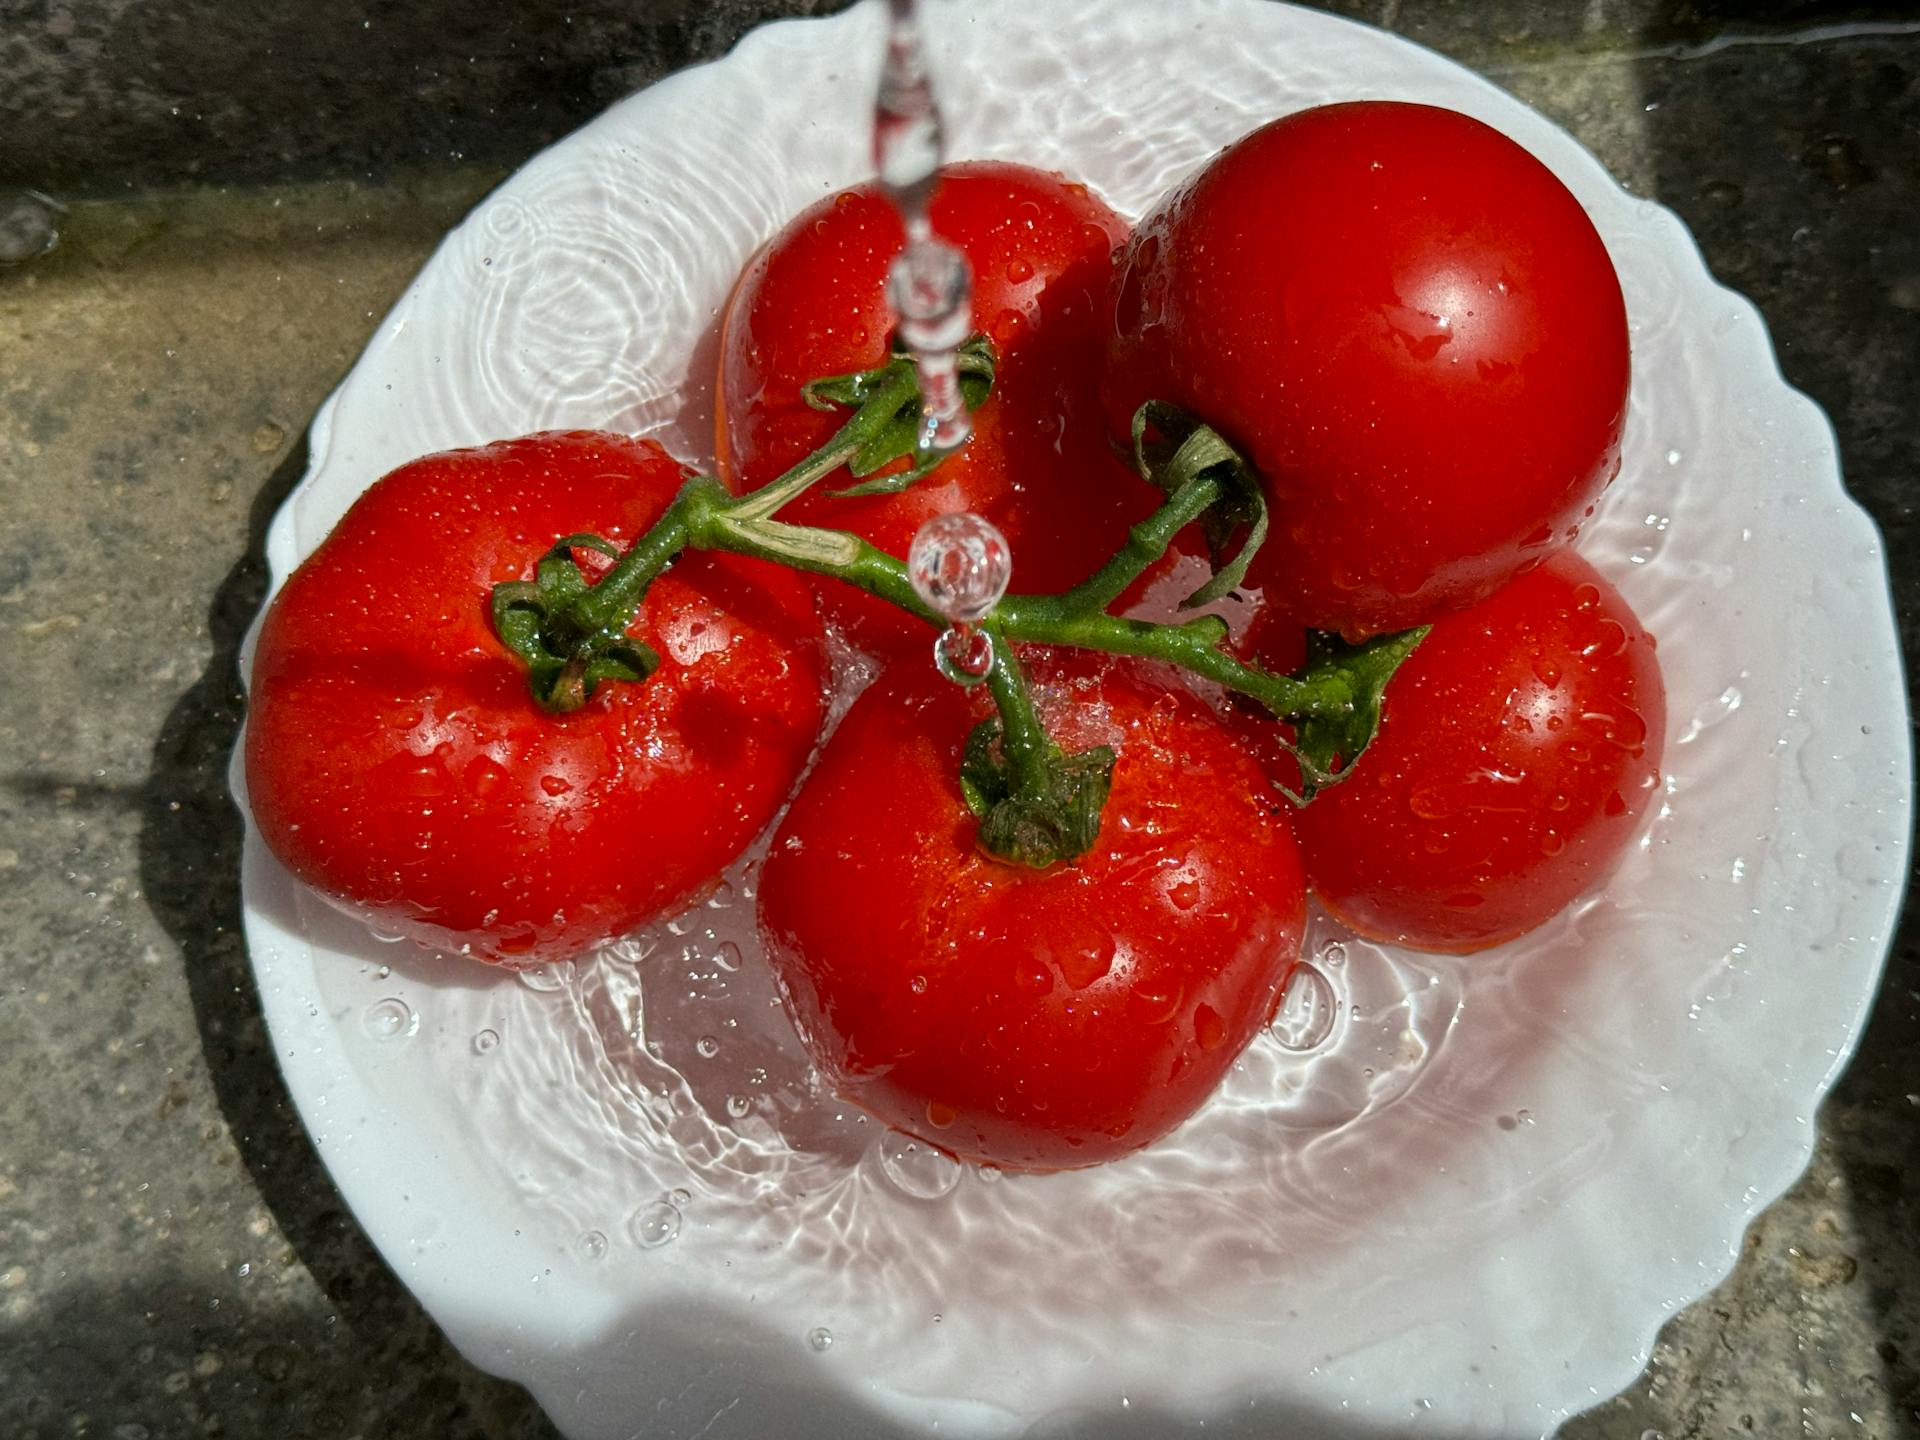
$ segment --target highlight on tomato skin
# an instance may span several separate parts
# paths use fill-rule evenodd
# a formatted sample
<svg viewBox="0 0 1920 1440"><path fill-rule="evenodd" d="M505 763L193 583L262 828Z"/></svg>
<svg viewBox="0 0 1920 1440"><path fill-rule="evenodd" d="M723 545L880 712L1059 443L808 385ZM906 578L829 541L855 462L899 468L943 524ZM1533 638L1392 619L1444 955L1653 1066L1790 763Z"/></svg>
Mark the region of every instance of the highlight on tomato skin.
<svg viewBox="0 0 1920 1440"><path fill-rule="evenodd" d="M933 228L966 255L973 272L975 322L998 352L994 389L974 418L974 435L932 474L900 494L837 499L826 492L855 483L844 469L782 511L783 518L850 531L901 558L921 524L939 514L965 509L982 515L1007 535L1015 559L1014 591L1056 592L1082 579L1125 541L1127 527L1150 512L1157 498L1107 442L1097 390L1113 254L1128 231L1123 220L1084 185L1025 165L981 161L947 166L930 206ZM793 219L747 264L725 308L716 391L716 454L721 478L738 493L762 487L825 443L846 416L809 407L800 391L810 380L874 368L887 358L893 323L884 292L888 267L905 236L892 202L870 184L827 197ZM932 638L923 623L862 592L822 579L822 605L862 648L886 654L924 648Z"/></svg>
<svg viewBox="0 0 1920 1440"><path fill-rule="evenodd" d="M1129 662L1096 656L1031 654L1038 704L1058 744L1071 751L1106 742L1118 750L1110 797L1095 847L1072 864L1035 871L984 855L956 778L964 738L990 705L956 691L917 658L896 662L857 700L822 752L774 837L760 879L760 921L770 960L811 1058L840 1095L892 1126L966 1161L1031 1172L1077 1168L1115 1159L1161 1138L1202 1105L1272 1012L1297 959L1305 922L1304 889L1288 805L1265 789L1259 767L1198 698Z"/></svg>
<svg viewBox="0 0 1920 1440"><path fill-rule="evenodd" d="M295 876L374 927L435 949L519 967L569 957L693 901L773 818L811 752L824 719L826 666L822 630L807 586L783 568L727 555L688 554L655 582L630 633L659 651L661 666L644 684L603 684L581 711L556 717L535 706L524 665L494 635L488 601L494 583L525 579L557 537L589 531L628 544L660 516L687 474L657 443L608 433L548 433L415 460L373 484L280 590L264 618L253 666L244 754L250 808L264 842Z"/></svg>
<svg viewBox="0 0 1920 1440"><path fill-rule="evenodd" d="M1298 827L1311 887L1330 911L1362 935L1427 951L1465 953L1526 934L1602 883L1631 841L1659 785L1667 706L1654 641L1615 589L1584 559L1567 549L1475 606L1440 619L1388 686L1379 733L1349 778L1321 793L1300 815Z"/></svg>
<svg viewBox="0 0 1920 1440"><path fill-rule="evenodd" d="M1267 485L1272 530L1247 579L1306 625L1354 639L1411 628L1481 598L1573 537L1618 468L1631 365L1624 302L1606 247L1579 202L1548 168L1507 136L1464 114L1402 102L1365 101L1314 107L1272 122L1235 142L1162 200L1133 232L1117 275L1104 392L1110 434L1123 441L1143 400L1161 399L1196 413L1244 453Z"/></svg>

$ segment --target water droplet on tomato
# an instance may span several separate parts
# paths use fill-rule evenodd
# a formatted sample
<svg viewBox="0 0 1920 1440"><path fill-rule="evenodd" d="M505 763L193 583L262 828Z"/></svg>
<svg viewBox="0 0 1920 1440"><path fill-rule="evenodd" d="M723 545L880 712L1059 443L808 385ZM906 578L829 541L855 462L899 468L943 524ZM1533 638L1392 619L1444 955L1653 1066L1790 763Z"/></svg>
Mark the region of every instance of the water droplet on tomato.
<svg viewBox="0 0 1920 1440"><path fill-rule="evenodd" d="M1558 856L1564 850L1566 842L1564 837L1557 832L1549 830L1542 836L1541 847L1542 853L1548 857Z"/></svg>
<svg viewBox="0 0 1920 1440"><path fill-rule="evenodd" d="M1218 1013L1210 1006L1203 1004L1195 1010L1195 1039L1203 1051L1215 1051L1226 1042L1226 1026Z"/></svg>
<svg viewBox="0 0 1920 1440"><path fill-rule="evenodd" d="M667 1200L661 1199L644 1206L634 1212L628 1222L628 1232L634 1243L643 1248L658 1248L674 1240L679 1232L682 1218L678 1209Z"/></svg>
<svg viewBox="0 0 1920 1440"><path fill-rule="evenodd" d="M808 1334L807 1339L809 1345L814 1351L823 1353L829 1350L835 1341L831 1331L826 1327L822 1326L813 1328Z"/></svg>
<svg viewBox="0 0 1920 1440"><path fill-rule="evenodd" d="M1022 284L1033 278L1035 272L1032 263L1024 257L1017 257L1007 266L1006 279L1012 284Z"/></svg>
<svg viewBox="0 0 1920 1440"><path fill-rule="evenodd" d="M1166 894L1169 902L1182 911L1192 910L1201 900L1201 888L1197 881L1189 878L1183 879L1168 887Z"/></svg>
<svg viewBox="0 0 1920 1440"><path fill-rule="evenodd" d="M1052 990L1054 982L1051 970L1037 958L1026 957L1016 963L1014 977L1015 988L1025 993L1034 995L1045 994Z"/></svg>
<svg viewBox="0 0 1920 1440"><path fill-rule="evenodd" d="M375 1002L363 1014L362 1027L369 1038L385 1042L402 1041L417 1033L420 1018L405 1002L396 997L389 997Z"/></svg>
<svg viewBox="0 0 1920 1440"><path fill-rule="evenodd" d="M1314 965L1302 961L1294 970L1267 1031L1284 1050L1300 1053L1312 1051L1327 1041L1333 1029L1339 1004L1330 983Z"/></svg>
<svg viewBox="0 0 1920 1440"><path fill-rule="evenodd" d="M951 1106L938 1101L929 1101L926 1112L929 1125L938 1129L950 1128L958 1117L958 1112Z"/></svg>
<svg viewBox="0 0 1920 1440"><path fill-rule="evenodd" d="M712 1058L719 1053L720 1045L717 1037L710 1035L703 1035L697 1041L695 1047L697 1053L704 1058Z"/></svg>
<svg viewBox="0 0 1920 1440"><path fill-rule="evenodd" d="M485 798L497 792L509 778L507 770L489 757L483 756L477 758L466 768L465 781L468 788L476 797Z"/></svg>
<svg viewBox="0 0 1920 1440"><path fill-rule="evenodd" d="M736 973L741 967L743 957L739 946L734 941L723 941L715 949L712 956L713 961L717 968L728 973Z"/></svg>
<svg viewBox="0 0 1920 1440"><path fill-rule="evenodd" d="M916 974L910 978L908 987L911 992L916 995L924 994L928 987L928 982L924 974Z"/></svg>
<svg viewBox="0 0 1920 1440"><path fill-rule="evenodd" d="M738 1094L727 1096L725 1103L725 1109L728 1116L734 1119L744 1119L750 1113L751 1103L748 1097Z"/></svg>

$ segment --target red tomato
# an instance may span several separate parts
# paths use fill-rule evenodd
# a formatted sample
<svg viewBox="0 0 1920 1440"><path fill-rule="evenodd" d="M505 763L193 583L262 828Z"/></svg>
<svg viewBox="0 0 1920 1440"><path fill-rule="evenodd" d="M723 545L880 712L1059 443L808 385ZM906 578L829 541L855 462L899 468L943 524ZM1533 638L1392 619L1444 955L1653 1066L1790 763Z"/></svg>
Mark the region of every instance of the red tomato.
<svg viewBox="0 0 1920 1440"><path fill-rule="evenodd" d="M817 1064L841 1095L893 1126L966 1160L1020 1170L1058 1170L1108 1161L1160 1138L1201 1105L1271 1012L1298 954L1304 921L1303 881L1285 802L1274 803L1258 767L1195 696L1154 682L1126 663L1068 656L1034 660L1042 718L1066 750L1110 743L1119 751L1101 830L1092 849L1074 862L1038 872L985 855L957 780L963 741L990 706L980 692L959 692L920 660L893 666L858 700L828 743L776 835L760 881L760 924L795 1020Z"/></svg>
<svg viewBox="0 0 1920 1440"><path fill-rule="evenodd" d="M589 531L630 542L663 511L686 472L653 442L609 434L553 433L430 457L405 465L369 488L278 594L259 633L244 747L251 812L267 844L294 874L372 924L438 948L516 964L560 959L693 899L775 815L807 758L823 721L824 654L811 598L794 575L733 557L686 556L655 582L631 631L659 652L663 663L645 684L604 684L580 712L552 717L535 707L522 665L495 638L488 615L493 584L532 576L534 563L559 535Z"/></svg>
<svg viewBox="0 0 1920 1440"><path fill-rule="evenodd" d="M971 509L1005 532L1013 549L1015 591L1059 590L1082 579L1125 541L1127 526L1152 509L1154 496L1108 446L1099 418L1098 369L1112 254L1127 230L1123 222L1085 187L1051 174L1005 163L981 162L949 167L931 204L935 231L964 252L973 267L975 325L990 336L1000 356L993 392L976 416L973 438L934 473L900 495L834 499L823 492L855 483L844 470L781 512L783 518L851 531L902 558L919 526L936 514ZM848 416L814 410L800 398L809 380L876 367L887 358L892 323L884 292L887 270L905 235L893 205L869 186L828 198L796 217L746 268L729 303L721 342L716 447L721 477L739 492L761 487L821 446ZM889 652L930 643L928 627L886 603L832 581L822 581L823 605L860 645Z"/></svg>
<svg viewBox="0 0 1920 1440"><path fill-rule="evenodd" d="M1410 627L1483 597L1573 534L1617 469L1630 370L1624 304L1608 254L1581 206L1544 165L1493 128L1454 112L1404 103L1360 102L1311 109L1269 124L1230 147L1164 200L1133 234L1117 288L1106 391L1109 429L1124 437L1141 402L1161 398L1198 414L1244 452L1268 486L1273 528L1247 579L1306 624L1355 638Z"/></svg>
<svg viewBox="0 0 1920 1440"><path fill-rule="evenodd" d="M1600 882L1632 837L1658 784L1666 703L1653 640L1614 589L1574 551L1561 551L1474 607L1440 619L1388 685L1378 735L1347 779L1316 797L1297 821L1311 884L1328 908L1359 933L1425 950L1465 953L1509 940L1537 926Z"/></svg>

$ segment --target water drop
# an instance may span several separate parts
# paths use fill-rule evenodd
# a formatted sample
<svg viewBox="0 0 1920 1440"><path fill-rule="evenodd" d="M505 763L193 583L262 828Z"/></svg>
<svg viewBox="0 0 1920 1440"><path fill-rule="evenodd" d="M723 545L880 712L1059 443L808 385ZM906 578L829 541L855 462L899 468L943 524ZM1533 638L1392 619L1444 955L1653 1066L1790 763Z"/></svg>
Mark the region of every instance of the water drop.
<svg viewBox="0 0 1920 1440"><path fill-rule="evenodd" d="M1329 939L1321 945L1318 952L1318 958L1322 966L1337 969L1345 963L1347 956L1347 949L1345 943L1339 940Z"/></svg>
<svg viewBox="0 0 1920 1440"><path fill-rule="evenodd" d="M1045 994L1053 988L1053 977L1049 968L1037 958L1029 956L1015 962L1014 987L1024 993L1032 995Z"/></svg>
<svg viewBox="0 0 1920 1440"><path fill-rule="evenodd" d="M1014 284L1022 284L1033 278L1035 272L1032 263L1022 256L1013 260L1005 271L1007 282Z"/></svg>
<svg viewBox="0 0 1920 1440"><path fill-rule="evenodd" d="M403 1040L415 1034L419 1027L419 1017L405 1002L397 998L390 997L375 1002L366 1009L363 1018L363 1031L372 1039L383 1041Z"/></svg>
<svg viewBox="0 0 1920 1440"><path fill-rule="evenodd" d="M909 980L909 990L916 995L924 994L929 986L925 975L916 974Z"/></svg>
<svg viewBox="0 0 1920 1440"><path fill-rule="evenodd" d="M597 1230L589 1230L580 1235L574 1243L574 1251L579 1258L589 1261L598 1261L604 1257L608 1249L608 1240L605 1234Z"/></svg>
<svg viewBox="0 0 1920 1440"><path fill-rule="evenodd" d="M728 1116L734 1119L743 1119L750 1113L750 1099L744 1095L734 1094L727 1097L725 1103L725 1109Z"/></svg>
<svg viewBox="0 0 1920 1440"><path fill-rule="evenodd" d="M983 618L1004 595L1013 573L1010 549L1004 535L985 518L968 512L955 512L932 517L917 532L908 553L909 578L917 595L934 611L952 622L971 623Z"/></svg>
<svg viewBox="0 0 1920 1440"><path fill-rule="evenodd" d="M830 1349L834 1342L834 1338L831 1332L827 1327L822 1326L813 1328L808 1334L807 1339L809 1345L814 1351L823 1353Z"/></svg>
<svg viewBox="0 0 1920 1440"><path fill-rule="evenodd" d="M718 969L728 973L735 973L740 969L742 962L742 953L738 945L730 940L717 945L712 957L714 963Z"/></svg>
<svg viewBox="0 0 1920 1440"><path fill-rule="evenodd" d="M899 1132L889 1131L876 1143L881 1170L899 1191L911 1197L926 1200L936 1200L950 1193L958 1183L962 1168L960 1164L933 1147Z"/></svg>
<svg viewBox="0 0 1920 1440"><path fill-rule="evenodd" d="M936 668L948 679L963 686L976 685L986 678L991 669L994 656L992 638L984 632L967 624L956 624L936 638L934 650Z"/></svg>
<svg viewBox="0 0 1920 1440"><path fill-rule="evenodd" d="M1338 1005L1332 985L1312 963L1300 962L1292 973L1277 1011L1269 1026L1269 1032L1282 1049L1299 1053L1311 1051L1324 1044L1332 1033ZM1329 958L1323 949L1322 958Z"/></svg>
<svg viewBox="0 0 1920 1440"><path fill-rule="evenodd" d="M718 1039L711 1035L705 1035L700 1037L696 1043L696 1050L699 1055L705 1058L712 1058L718 1054L720 1047Z"/></svg>
<svg viewBox="0 0 1920 1440"><path fill-rule="evenodd" d="M628 1232L635 1243L643 1248L657 1248L674 1240L678 1235L682 1218L678 1209L669 1201L662 1199L641 1207L628 1220Z"/></svg>
<svg viewBox="0 0 1920 1440"><path fill-rule="evenodd" d="M494 1029L483 1029L475 1035L471 1047L477 1055L486 1055L497 1049L501 1042L501 1036Z"/></svg>

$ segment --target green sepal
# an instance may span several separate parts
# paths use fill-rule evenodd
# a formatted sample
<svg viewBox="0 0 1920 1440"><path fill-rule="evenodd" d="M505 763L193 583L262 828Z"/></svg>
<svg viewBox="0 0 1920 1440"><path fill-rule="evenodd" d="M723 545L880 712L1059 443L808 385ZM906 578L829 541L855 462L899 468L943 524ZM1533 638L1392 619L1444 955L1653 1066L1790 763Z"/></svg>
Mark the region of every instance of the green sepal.
<svg viewBox="0 0 1920 1440"><path fill-rule="evenodd" d="M1268 513L1264 490L1251 466L1217 432L1186 411L1162 401L1149 400L1136 411L1132 423L1133 461L1139 474L1169 496L1204 473L1219 482L1222 497L1204 512L1199 522L1210 547L1213 573L1209 581L1181 602L1183 609L1204 605L1228 595L1241 584L1268 531ZM1237 534L1243 536L1236 547L1232 542Z"/></svg>
<svg viewBox="0 0 1920 1440"><path fill-rule="evenodd" d="M1318 792L1346 778L1378 732L1386 687L1402 663L1410 656L1431 627L1420 627L1351 644L1328 632L1308 631L1306 660L1294 677L1310 683L1344 682L1353 697L1350 707L1336 715L1310 715L1297 722L1295 737L1290 747L1301 765L1301 792L1285 791L1298 806L1308 804Z"/></svg>
<svg viewBox="0 0 1920 1440"><path fill-rule="evenodd" d="M1068 754L1049 743L1046 791L1037 797L1018 794L1001 744L1003 725L997 717L984 720L970 732L964 748L960 777L963 798L979 820L978 844L999 859L1039 869L1075 859L1091 848L1098 835L1102 811L1110 788L1115 751L1104 745Z"/></svg>
<svg viewBox="0 0 1920 1440"><path fill-rule="evenodd" d="M582 622L579 604L593 589L571 552L582 547L618 558L620 549L602 537L579 533L560 539L538 562L534 580L500 583L490 592L493 627L503 644L526 664L535 701L550 713L568 713L585 705L600 684L608 681L641 682L651 676L662 660L652 648L619 630Z"/></svg>
<svg viewBox="0 0 1920 1440"><path fill-rule="evenodd" d="M825 492L836 498L899 493L932 472L946 455L942 452L924 452L919 445L921 414L917 390L886 417L872 417L877 425L848 462L847 469L863 483ZM864 408L888 391L899 378L913 374L912 356L896 348L887 364L865 372L823 378L801 387L804 402L816 409ZM997 361L992 343L984 334L974 334L955 353L962 398L969 411L977 411L991 392ZM869 481L864 478L909 455L916 458L908 469Z"/></svg>

